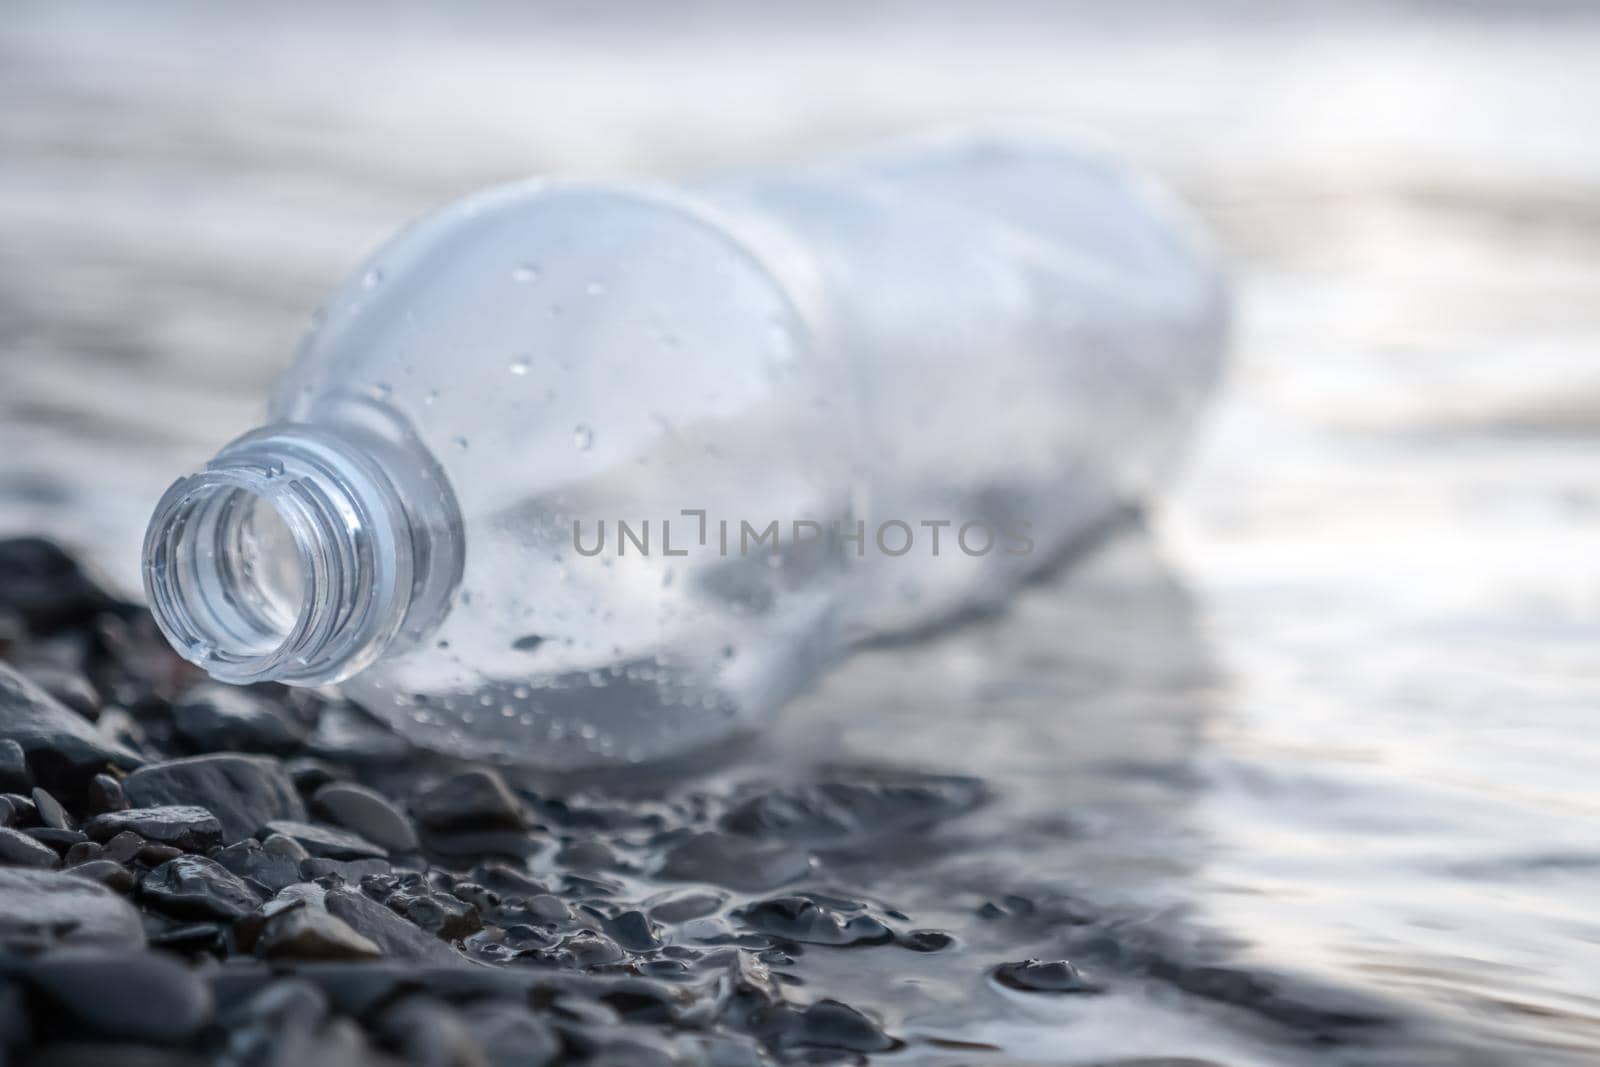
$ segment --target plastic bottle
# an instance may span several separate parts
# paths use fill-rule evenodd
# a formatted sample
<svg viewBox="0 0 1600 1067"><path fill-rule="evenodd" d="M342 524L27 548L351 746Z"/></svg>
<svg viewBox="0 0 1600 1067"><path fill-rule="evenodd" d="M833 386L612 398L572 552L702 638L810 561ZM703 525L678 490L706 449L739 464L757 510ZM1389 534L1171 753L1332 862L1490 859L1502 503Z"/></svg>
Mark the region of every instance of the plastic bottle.
<svg viewBox="0 0 1600 1067"><path fill-rule="evenodd" d="M1227 318L1220 276L1184 221L1142 182L1081 148L1034 133L979 132L902 144L820 166L744 175L681 188L536 180L482 191L437 210L380 248L331 299L272 398L268 424L227 445L203 471L175 483L156 507L145 545L146 590L157 621L179 652L224 682L343 683L345 693L427 747L557 769L673 757L754 725L856 641L928 625L1001 598L1074 539L1148 492L1166 467L1216 372Z"/></svg>

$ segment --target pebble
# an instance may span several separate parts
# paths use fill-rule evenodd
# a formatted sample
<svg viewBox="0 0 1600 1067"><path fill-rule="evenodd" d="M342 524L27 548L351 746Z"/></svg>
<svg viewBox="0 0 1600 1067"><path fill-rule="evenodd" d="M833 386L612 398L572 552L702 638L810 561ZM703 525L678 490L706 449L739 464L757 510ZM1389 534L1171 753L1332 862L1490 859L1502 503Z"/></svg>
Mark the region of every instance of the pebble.
<svg viewBox="0 0 1600 1067"><path fill-rule="evenodd" d="M987 797L983 786L977 778L886 771L880 775L853 780L800 783L766 790L732 808L720 821L723 828L742 835L807 844L858 844L912 831L972 810Z"/></svg>
<svg viewBox="0 0 1600 1067"><path fill-rule="evenodd" d="M36 787L30 792L39 821L46 827L63 830L76 829L76 824L57 800L47 790Z"/></svg>
<svg viewBox="0 0 1600 1067"><path fill-rule="evenodd" d="M312 806L323 817L391 852L411 852L420 847L416 832L411 823L382 794L361 785L335 782L320 786L313 795Z"/></svg>
<svg viewBox="0 0 1600 1067"><path fill-rule="evenodd" d="M481 1002L465 1007L462 1012L478 1042L490 1067L545 1067L556 1059L560 1052L559 1039L547 1022L518 1006L495 1002Z"/></svg>
<svg viewBox="0 0 1600 1067"><path fill-rule="evenodd" d="M89 819L84 828L92 840L105 842L123 831L133 831L146 841L166 845L186 851L203 851L224 843L220 821L207 809L182 804L135 808L99 814Z"/></svg>
<svg viewBox="0 0 1600 1067"><path fill-rule="evenodd" d="M847 917L839 907L819 902L814 895L789 895L762 900L733 913L754 930L790 941L831 946L841 946L884 943L893 939L893 931L873 916L863 913ZM864 905L847 902L851 910L863 909Z"/></svg>
<svg viewBox="0 0 1600 1067"><path fill-rule="evenodd" d="M123 865L108 859L91 859L70 866L71 873L79 877L92 879L119 893L126 894L133 891L136 880L134 874Z"/></svg>
<svg viewBox="0 0 1600 1067"><path fill-rule="evenodd" d="M347 886L335 886L326 890L323 902L326 910L378 945L386 956L394 959L451 963L461 963L461 956L445 942L403 918L382 904Z"/></svg>
<svg viewBox="0 0 1600 1067"><path fill-rule="evenodd" d="M250 839L228 846L213 853L211 858L232 873L245 880L259 886L268 893L274 894L287 887L302 881L301 868L302 857L286 855L281 848L269 848L261 842Z"/></svg>
<svg viewBox="0 0 1600 1067"><path fill-rule="evenodd" d="M261 897L242 879L214 860L202 856L184 855L165 862L147 874L139 885L139 894L170 915L187 918L236 920L254 911L261 904Z"/></svg>
<svg viewBox="0 0 1600 1067"><path fill-rule="evenodd" d="M1100 987L1084 978L1073 964L1065 960L1044 962L1033 957L1023 961L1000 964L991 971L996 981L1011 988L1027 992L1068 994L1100 992Z"/></svg>
<svg viewBox="0 0 1600 1067"><path fill-rule="evenodd" d="M25 752L18 742L9 738L0 739L0 793L25 793L32 789L33 783L32 775L27 765Z"/></svg>
<svg viewBox="0 0 1600 1067"><path fill-rule="evenodd" d="M131 750L100 735L92 724L31 683L6 664L0 662L0 739L14 742L23 752L35 771L47 766L51 769L51 778L66 784L85 781L108 764L131 769L143 762Z"/></svg>
<svg viewBox="0 0 1600 1067"><path fill-rule="evenodd" d="M25 981L51 1004L68 1015L74 1023L104 1037L167 1044L181 1042L196 1034L211 1018L215 1007L210 988L185 963L159 953L71 949L52 953L31 961L20 971Z"/></svg>
<svg viewBox="0 0 1600 1067"><path fill-rule="evenodd" d="M310 856L335 859L383 858L386 854L384 849L354 833L329 826L286 820L274 820L264 824L262 829L269 833L287 837L302 847Z"/></svg>
<svg viewBox="0 0 1600 1067"><path fill-rule="evenodd" d="M68 626L88 623L96 613L116 607L115 602L88 577L74 559L53 542L36 536L0 540L0 609L18 616L34 634L48 634Z"/></svg>
<svg viewBox="0 0 1600 1067"><path fill-rule="evenodd" d="M121 785L128 799L137 806L198 805L213 813L220 823L225 843L233 843L256 835L263 825L276 820L303 821L307 813L291 779L278 761L269 757L221 753L155 763L132 773Z"/></svg>
<svg viewBox="0 0 1600 1067"><path fill-rule="evenodd" d="M454 940L469 936L482 928L483 923L477 907L445 891L434 889L421 882L389 888L395 880L374 879L363 883L363 891L376 897L387 907L413 924L438 938Z"/></svg>
<svg viewBox="0 0 1600 1067"><path fill-rule="evenodd" d="M145 846L144 840L131 830L118 833L104 843L102 856L123 863L127 863L134 859Z"/></svg>
<svg viewBox="0 0 1600 1067"><path fill-rule="evenodd" d="M87 796L90 813L100 813L123 810L130 806L127 800L121 784L116 778L103 773L93 776L88 787Z"/></svg>
<svg viewBox="0 0 1600 1067"><path fill-rule="evenodd" d="M70 709L86 719L93 720L98 718L102 704L100 695L92 684L79 671L53 664L39 663L26 666L22 673L42 690Z"/></svg>
<svg viewBox="0 0 1600 1067"><path fill-rule="evenodd" d="M24 867L49 869L59 865L60 857L54 849L24 833L9 827L0 827L0 863Z"/></svg>
<svg viewBox="0 0 1600 1067"><path fill-rule="evenodd" d="M801 1012L787 1014L777 1036L780 1044L839 1050L858 1053L878 1053L895 1049L899 1043L890 1037L874 1022L858 1010L834 999L822 999L808 1006Z"/></svg>
<svg viewBox="0 0 1600 1067"><path fill-rule="evenodd" d="M74 844L67 850L63 857L63 865L70 866L100 858L105 850L100 844L90 841L83 841Z"/></svg>
<svg viewBox="0 0 1600 1067"><path fill-rule="evenodd" d="M487 769L475 769L456 774L420 792L413 803L413 811L419 823L431 830L472 829L521 829L525 826L521 805L498 772Z"/></svg>
<svg viewBox="0 0 1600 1067"><path fill-rule="evenodd" d="M138 912L124 899L96 882L72 873L0 867L0 945L90 944L113 945L143 945L144 935Z"/></svg>
<svg viewBox="0 0 1600 1067"><path fill-rule="evenodd" d="M405 997L384 1009L374 1020L373 1030L385 1044L397 1050L407 1062L435 1067L484 1067L486 1059L476 1037L466 1023L450 1005L428 995L414 995Z"/></svg>
<svg viewBox="0 0 1600 1067"><path fill-rule="evenodd" d="M359 933L342 920L320 908L303 904L279 912L267 920L255 943L254 952L265 958L348 960L382 958L382 949L370 939Z"/></svg>
<svg viewBox="0 0 1600 1067"><path fill-rule="evenodd" d="M199 751L285 754L299 750L307 732L289 707L269 700L248 688L205 682L186 690L173 704L172 715L177 733Z"/></svg>

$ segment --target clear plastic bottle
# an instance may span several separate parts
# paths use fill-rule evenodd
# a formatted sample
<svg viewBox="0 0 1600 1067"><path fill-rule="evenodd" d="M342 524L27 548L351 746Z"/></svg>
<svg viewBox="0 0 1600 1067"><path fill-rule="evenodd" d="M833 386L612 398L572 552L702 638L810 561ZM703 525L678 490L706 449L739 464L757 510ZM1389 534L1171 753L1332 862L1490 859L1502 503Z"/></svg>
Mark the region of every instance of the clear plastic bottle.
<svg viewBox="0 0 1600 1067"><path fill-rule="evenodd" d="M1070 542L1153 488L1216 374L1227 319L1219 274L1183 219L1138 179L1078 147L1035 132L965 132L808 168L742 175L683 188L535 181L486 190L440 209L384 245L332 298L271 400L269 424L227 445L202 472L177 482L158 504L145 545L146 590L159 625L182 654L225 682L343 683L346 693L425 746L552 768L576 768L681 755L755 724L856 641L934 623L1003 596Z"/></svg>

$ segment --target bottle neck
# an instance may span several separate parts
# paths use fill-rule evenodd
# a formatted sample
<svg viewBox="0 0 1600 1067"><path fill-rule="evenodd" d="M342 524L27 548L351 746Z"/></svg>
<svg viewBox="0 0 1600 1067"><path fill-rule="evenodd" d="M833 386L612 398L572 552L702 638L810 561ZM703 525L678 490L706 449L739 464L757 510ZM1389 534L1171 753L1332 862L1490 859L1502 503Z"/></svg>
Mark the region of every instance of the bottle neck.
<svg viewBox="0 0 1600 1067"><path fill-rule="evenodd" d="M180 654L219 680L234 683L265 681L312 685L336 682L366 668L389 649L404 627L416 637L427 620L408 619L420 601L436 607L444 598L428 590L453 577L443 572L435 532L449 521L411 512L390 471L395 467L389 443L361 432L279 422L229 443L201 472L176 482L159 501L146 535L144 573L147 597L158 625ZM435 505L449 497L446 492L434 496Z"/></svg>

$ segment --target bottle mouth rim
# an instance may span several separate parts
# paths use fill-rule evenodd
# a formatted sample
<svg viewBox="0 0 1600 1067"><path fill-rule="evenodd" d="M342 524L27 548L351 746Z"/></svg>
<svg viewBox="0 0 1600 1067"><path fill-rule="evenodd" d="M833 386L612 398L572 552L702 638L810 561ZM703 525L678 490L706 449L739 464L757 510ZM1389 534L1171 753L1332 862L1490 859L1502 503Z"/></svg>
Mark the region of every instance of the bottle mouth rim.
<svg viewBox="0 0 1600 1067"><path fill-rule="evenodd" d="M238 467L207 470L177 481L164 493L153 514L144 543L144 587L156 624L178 652L219 680L239 684L271 679L282 680L307 668L303 651L326 637L336 620L314 611L319 589L326 584L325 522L303 485L284 478L281 469ZM235 536L241 507L247 504L270 506L290 533L298 566L299 600L292 624L276 625L266 617L249 585L254 576L234 570L225 541Z"/></svg>

